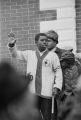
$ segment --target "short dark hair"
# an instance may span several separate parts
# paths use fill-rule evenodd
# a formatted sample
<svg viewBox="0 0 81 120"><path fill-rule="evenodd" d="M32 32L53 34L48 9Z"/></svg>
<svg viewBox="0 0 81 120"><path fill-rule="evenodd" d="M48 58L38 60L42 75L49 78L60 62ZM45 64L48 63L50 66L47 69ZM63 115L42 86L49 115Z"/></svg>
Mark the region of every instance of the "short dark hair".
<svg viewBox="0 0 81 120"><path fill-rule="evenodd" d="M39 33L35 35L35 43L38 41L40 36L46 36L46 37L48 36L44 33Z"/></svg>

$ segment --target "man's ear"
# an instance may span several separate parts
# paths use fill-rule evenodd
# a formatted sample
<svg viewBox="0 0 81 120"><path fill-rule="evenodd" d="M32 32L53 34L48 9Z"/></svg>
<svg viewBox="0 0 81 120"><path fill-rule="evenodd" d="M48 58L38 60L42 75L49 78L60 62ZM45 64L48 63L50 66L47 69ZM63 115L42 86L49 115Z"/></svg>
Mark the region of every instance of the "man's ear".
<svg viewBox="0 0 81 120"><path fill-rule="evenodd" d="M35 41L35 43L36 45L38 41Z"/></svg>

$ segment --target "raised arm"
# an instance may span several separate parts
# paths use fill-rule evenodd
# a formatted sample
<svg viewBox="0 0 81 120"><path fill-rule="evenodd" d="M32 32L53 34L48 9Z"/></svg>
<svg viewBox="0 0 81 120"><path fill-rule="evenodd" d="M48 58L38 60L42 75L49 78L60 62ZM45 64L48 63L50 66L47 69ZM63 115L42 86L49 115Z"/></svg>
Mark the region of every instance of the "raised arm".
<svg viewBox="0 0 81 120"><path fill-rule="evenodd" d="M25 51L21 51L17 49L16 45L16 41L15 34L13 33L11 33L8 35L10 43L9 41L8 46L8 48L12 57L23 61L27 61L27 52L28 54L27 50Z"/></svg>

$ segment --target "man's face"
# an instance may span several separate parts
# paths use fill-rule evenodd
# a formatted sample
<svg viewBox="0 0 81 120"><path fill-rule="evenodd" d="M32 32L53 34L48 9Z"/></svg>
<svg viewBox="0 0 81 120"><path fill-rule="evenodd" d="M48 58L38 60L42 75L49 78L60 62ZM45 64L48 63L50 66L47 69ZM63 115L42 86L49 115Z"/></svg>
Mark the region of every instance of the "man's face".
<svg viewBox="0 0 81 120"><path fill-rule="evenodd" d="M46 49L48 42L46 41L48 41L46 36L40 36L39 39L36 44L40 52L41 50L41 52L44 51Z"/></svg>
<svg viewBox="0 0 81 120"><path fill-rule="evenodd" d="M68 65L66 61L61 61L61 65L62 69L65 69Z"/></svg>
<svg viewBox="0 0 81 120"><path fill-rule="evenodd" d="M51 38L48 38L48 49L51 50L56 47L56 43L57 44L55 40L54 42Z"/></svg>

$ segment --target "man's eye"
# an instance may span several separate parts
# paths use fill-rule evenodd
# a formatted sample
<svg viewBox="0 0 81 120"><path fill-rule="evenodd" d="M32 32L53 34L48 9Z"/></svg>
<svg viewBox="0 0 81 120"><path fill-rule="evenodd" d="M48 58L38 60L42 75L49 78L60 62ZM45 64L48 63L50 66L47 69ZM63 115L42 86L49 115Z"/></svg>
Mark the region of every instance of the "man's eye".
<svg viewBox="0 0 81 120"><path fill-rule="evenodd" d="M52 40L48 39L48 43L49 42Z"/></svg>
<svg viewBox="0 0 81 120"><path fill-rule="evenodd" d="M46 41L47 43L47 39L41 39L41 41Z"/></svg>

